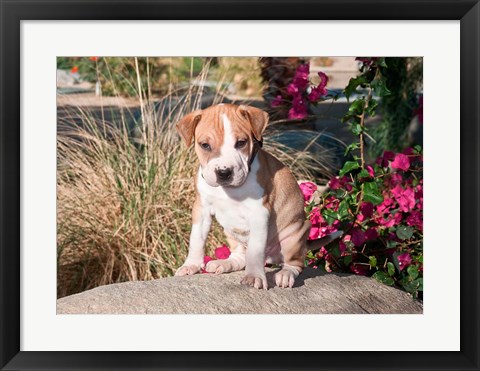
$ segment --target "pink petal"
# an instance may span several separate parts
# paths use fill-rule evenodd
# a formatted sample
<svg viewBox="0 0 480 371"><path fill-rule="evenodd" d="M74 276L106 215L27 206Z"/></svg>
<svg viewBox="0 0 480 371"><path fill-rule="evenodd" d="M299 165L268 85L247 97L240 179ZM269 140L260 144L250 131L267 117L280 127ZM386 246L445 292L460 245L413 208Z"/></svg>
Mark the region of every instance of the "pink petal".
<svg viewBox="0 0 480 371"><path fill-rule="evenodd" d="M405 171L409 170L410 165L409 157L401 153L398 153L395 157L395 158L391 163L391 167L395 169L399 169Z"/></svg>
<svg viewBox="0 0 480 371"><path fill-rule="evenodd" d="M222 245L222 246L215 249L215 255L217 259L227 259L230 255L231 254L230 250L226 245Z"/></svg>

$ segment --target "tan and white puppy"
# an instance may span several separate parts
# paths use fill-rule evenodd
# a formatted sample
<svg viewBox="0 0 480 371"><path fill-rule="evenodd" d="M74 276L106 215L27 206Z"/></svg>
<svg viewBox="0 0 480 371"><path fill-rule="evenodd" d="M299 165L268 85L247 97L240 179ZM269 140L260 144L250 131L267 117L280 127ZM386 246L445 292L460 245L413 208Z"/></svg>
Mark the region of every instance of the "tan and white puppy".
<svg viewBox="0 0 480 371"><path fill-rule="evenodd" d="M283 267L275 276L276 285L280 287L293 287L296 278L302 272L310 223L306 219L303 196L290 170L274 157L261 149L262 135L268 123L268 114L260 109L242 105L221 104L187 114L176 126L188 147L193 141L200 165L195 181L196 195L192 216L193 222L188 257L182 266L176 271L176 276L193 275L202 269L204 262L204 247L213 215L224 229L232 252L228 259L209 261L205 268L208 273L225 273L245 269L245 276L240 283L260 289L268 288L264 267L266 263L279 264Z"/></svg>

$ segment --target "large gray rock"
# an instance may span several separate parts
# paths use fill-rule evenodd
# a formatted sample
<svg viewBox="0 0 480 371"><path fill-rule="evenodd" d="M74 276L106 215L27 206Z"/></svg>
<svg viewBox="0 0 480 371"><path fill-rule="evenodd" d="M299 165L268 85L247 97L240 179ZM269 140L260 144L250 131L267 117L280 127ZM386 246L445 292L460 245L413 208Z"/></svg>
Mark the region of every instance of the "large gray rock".
<svg viewBox="0 0 480 371"><path fill-rule="evenodd" d="M293 289L283 289L273 286L273 276L276 270L267 270L270 290L266 291L243 286L239 283L244 272L219 275L201 274L184 277L174 277L142 282L128 282L103 286L78 294L62 298L57 301L57 314L95 314L99 313L122 314L171 314L176 313L199 314L268 314L372 313L376 314L387 313L422 313L422 305L410 297L407 293L377 282L373 279L355 275L323 274L314 269L306 269L298 279Z"/></svg>

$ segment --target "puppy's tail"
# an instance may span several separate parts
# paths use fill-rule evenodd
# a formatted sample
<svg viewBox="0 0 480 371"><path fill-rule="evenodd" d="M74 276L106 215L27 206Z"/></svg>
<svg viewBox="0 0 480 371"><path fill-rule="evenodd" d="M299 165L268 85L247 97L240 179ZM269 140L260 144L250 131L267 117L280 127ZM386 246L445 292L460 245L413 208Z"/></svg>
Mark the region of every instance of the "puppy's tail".
<svg viewBox="0 0 480 371"><path fill-rule="evenodd" d="M343 231L336 231L322 238L314 240L308 240L307 242L307 246L308 250L318 250L322 247L328 244L343 235Z"/></svg>

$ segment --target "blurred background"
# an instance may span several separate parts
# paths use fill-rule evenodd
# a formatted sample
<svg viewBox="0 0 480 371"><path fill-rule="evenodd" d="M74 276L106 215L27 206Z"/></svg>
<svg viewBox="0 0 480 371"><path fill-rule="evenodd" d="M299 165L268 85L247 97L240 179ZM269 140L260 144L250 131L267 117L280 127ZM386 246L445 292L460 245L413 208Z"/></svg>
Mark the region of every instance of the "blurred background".
<svg viewBox="0 0 480 371"><path fill-rule="evenodd" d="M175 123L184 115L196 109L223 102L255 106L269 112L270 123L265 134L265 148L291 167L297 178L323 184L336 174L346 161L345 150L355 139L350 127L342 121L355 96L346 97L345 89L351 79L359 76L365 58L341 57L58 57L57 66L57 295L61 297L101 285L131 280L147 280L172 275L185 258L190 230L190 214L193 201L193 175L198 165L192 149L184 147L174 129ZM374 159L386 150L396 151L423 142L423 67L422 58L393 58L384 58L388 66L385 76L390 95L376 98L380 104L376 115L367 119L365 123L371 135L366 140L368 159ZM303 98L292 90L299 71L306 74L309 82ZM222 232L216 224L208 242L207 252L225 242ZM363 94L361 87L354 94Z"/></svg>

